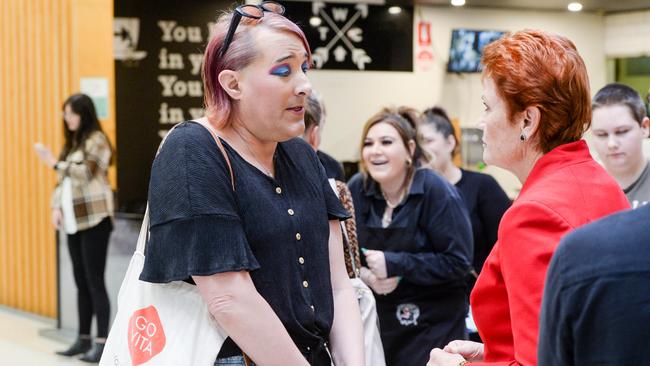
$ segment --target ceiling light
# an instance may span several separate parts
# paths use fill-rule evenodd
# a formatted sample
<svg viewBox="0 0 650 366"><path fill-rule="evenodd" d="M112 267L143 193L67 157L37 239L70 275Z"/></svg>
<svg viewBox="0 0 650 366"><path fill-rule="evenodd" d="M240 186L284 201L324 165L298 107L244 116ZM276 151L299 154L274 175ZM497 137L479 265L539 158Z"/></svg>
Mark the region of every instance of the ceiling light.
<svg viewBox="0 0 650 366"><path fill-rule="evenodd" d="M397 6L392 6L388 8L388 12L393 15L400 14L402 10L401 7Z"/></svg>
<svg viewBox="0 0 650 366"><path fill-rule="evenodd" d="M458 7L466 5L465 4L465 0L451 0L451 5Z"/></svg>
<svg viewBox="0 0 650 366"><path fill-rule="evenodd" d="M313 27L317 27L321 25L322 21L322 19L316 16L311 16L309 20L309 24Z"/></svg>
<svg viewBox="0 0 650 366"><path fill-rule="evenodd" d="M573 3L569 3L567 7L569 11L576 12L581 11L583 7L583 6L581 3L577 2L571 2Z"/></svg>

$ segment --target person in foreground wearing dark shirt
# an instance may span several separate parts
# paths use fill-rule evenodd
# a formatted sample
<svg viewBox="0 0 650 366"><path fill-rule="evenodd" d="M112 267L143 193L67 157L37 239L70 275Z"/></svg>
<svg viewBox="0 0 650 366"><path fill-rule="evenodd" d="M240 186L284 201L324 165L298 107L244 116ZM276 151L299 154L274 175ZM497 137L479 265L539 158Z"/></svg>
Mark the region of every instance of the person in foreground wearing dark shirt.
<svg viewBox="0 0 650 366"><path fill-rule="evenodd" d="M599 365L648 365L648 350L650 332L650 204L639 208L615 214L580 228L565 237L555 252L548 271L541 313L538 358L540 366Z"/></svg>
<svg viewBox="0 0 650 366"><path fill-rule="evenodd" d="M375 293L386 362L387 366L425 365L431 347L441 346L453 339L465 337L465 316L467 309L466 285L464 279L471 266L472 247L471 226L464 204L456 189L430 169L415 169L413 158L416 142L415 131L401 115L381 112L368 121L363 130L361 152L361 173L353 177L349 183L354 203L359 244L364 250L361 278Z"/></svg>
<svg viewBox="0 0 650 366"><path fill-rule="evenodd" d="M309 96L305 105L305 130L302 138L309 143L315 151L321 163L325 169L326 174L328 178L332 178L338 181L345 182L345 178L342 165L336 159L324 152L318 149L322 140L322 133L325 123L326 111L322 99L318 93L312 90L312 94Z"/></svg>
<svg viewBox="0 0 650 366"><path fill-rule="evenodd" d="M356 295L345 269L340 220L349 217L331 188L322 166L312 148L298 137L304 132L304 106L312 88L306 74L312 61L307 39L299 27L283 16L284 6L267 0L259 5L243 5L219 17L205 52L202 70L207 117L179 124L169 135L153 163L149 189L150 233L141 280L156 283L194 281L212 316L229 336L217 356L215 365L243 366L248 363L248 355L257 365L296 366L364 365L362 326ZM223 143L223 153L216 142Z"/></svg>

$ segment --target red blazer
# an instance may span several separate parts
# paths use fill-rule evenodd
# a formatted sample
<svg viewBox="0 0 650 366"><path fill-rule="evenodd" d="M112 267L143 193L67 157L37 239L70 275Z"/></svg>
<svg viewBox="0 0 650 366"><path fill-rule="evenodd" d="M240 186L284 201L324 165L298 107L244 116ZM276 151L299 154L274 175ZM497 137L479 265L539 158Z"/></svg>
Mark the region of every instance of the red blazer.
<svg viewBox="0 0 650 366"><path fill-rule="evenodd" d="M503 217L500 223L497 242L486 261L471 295L472 311L481 337L485 346L484 361L471 365L536 365L540 309L546 272L553 253L562 236L576 228L613 212L629 208L629 203L619 186L591 156L585 142L581 141L561 145L545 155L535 164L518 197Z"/></svg>

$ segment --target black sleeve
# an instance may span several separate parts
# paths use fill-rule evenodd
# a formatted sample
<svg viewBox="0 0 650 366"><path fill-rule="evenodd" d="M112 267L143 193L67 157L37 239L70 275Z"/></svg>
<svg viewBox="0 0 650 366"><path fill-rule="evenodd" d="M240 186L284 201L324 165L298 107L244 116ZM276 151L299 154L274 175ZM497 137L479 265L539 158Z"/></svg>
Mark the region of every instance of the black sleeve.
<svg viewBox="0 0 650 366"><path fill-rule="evenodd" d="M337 220L342 221L350 218L352 213L348 213L346 209L344 208L329 182L326 171L318 156L308 144L302 141L299 142L305 149L315 168L315 172L318 176L323 193L327 210L329 220Z"/></svg>
<svg viewBox="0 0 650 366"><path fill-rule="evenodd" d="M483 225L485 236L485 241L490 249L494 246L497 240L498 227L501 219L506 210L510 207L511 201L495 179L488 175L482 173L483 179L478 195L477 211L480 219ZM490 254L488 249L486 254ZM480 268L475 269L480 271Z"/></svg>
<svg viewBox="0 0 650 366"><path fill-rule="evenodd" d="M317 155L321 163L325 169L326 174L328 178L333 178L338 181L345 182L345 178L343 168L340 162L339 163L336 159L322 151L317 151Z"/></svg>
<svg viewBox="0 0 650 366"><path fill-rule="evenodd" d="M396 276L402 276L414 284L423 285L432 285L454 281L462 279L468 272L472 262L473 244L471 225L464 202L454 187L436 177L437 181L427 180L429 184L423 198L426 202L422 214L418 219L419 223L418 230L424 230L430 247L432 251L419 253L399 252L384 252L389 277Z"/></svg>
<svg viewBox="0 0 650 366"><path fill-rule="evenodd" d="M355 212L350 213L355 216L355 221L358 227L362 219L360 214L363 206L365 203L363 200L363 174L359 172L354 175L350 179L347 183L347 185L350 191L355 210Z"/></svg>
<svg viewBox="0 0 650 366"><path fill-rule="evenodd" d="M172 131L153 163L149 190L150 236L146 246L145 263L140 279L150 282L167 282L187 279L194 275L209 275L217 273L243 270L250 271L260 267L246 239L242 222L239 216L229 170L222 154L209 132L196 123L184 123Z"/></svg>

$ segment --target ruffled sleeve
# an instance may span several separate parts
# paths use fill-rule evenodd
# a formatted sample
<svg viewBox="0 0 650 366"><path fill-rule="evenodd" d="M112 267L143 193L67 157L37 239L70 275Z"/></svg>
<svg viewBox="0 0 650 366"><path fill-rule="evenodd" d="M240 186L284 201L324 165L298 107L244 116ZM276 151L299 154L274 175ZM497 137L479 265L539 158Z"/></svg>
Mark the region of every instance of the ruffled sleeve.
<svg viewBox="0 0 650 366"><path fill-rule="evenodd" d="M260 267L247 241L231 183L230 173L224 158L209 132L196 123L182 123L170 134L153 163L149 189L150 235L145 251L145 263L140 279L148 282L163 283L178 280L186 280L195 275L209 275L217 273L237 271L252 271Z"/></svg>

